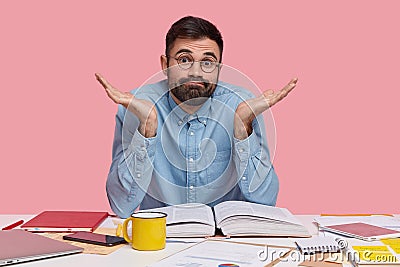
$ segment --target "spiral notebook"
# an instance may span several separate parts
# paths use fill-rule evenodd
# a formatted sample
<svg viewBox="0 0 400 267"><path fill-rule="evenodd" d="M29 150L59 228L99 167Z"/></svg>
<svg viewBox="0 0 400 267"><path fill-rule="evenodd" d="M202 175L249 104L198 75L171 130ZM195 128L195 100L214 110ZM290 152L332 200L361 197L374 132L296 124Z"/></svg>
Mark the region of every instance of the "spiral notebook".
<svg viewBox="0 0 400 267"><path fill-rule="evenodd" d="M301 253L305 254L321 252L338 252L342 249L341 248L339 244L333 237L327 236L316 236L316 237L300 239L296 240L296 242L297 246Z"/></svg>

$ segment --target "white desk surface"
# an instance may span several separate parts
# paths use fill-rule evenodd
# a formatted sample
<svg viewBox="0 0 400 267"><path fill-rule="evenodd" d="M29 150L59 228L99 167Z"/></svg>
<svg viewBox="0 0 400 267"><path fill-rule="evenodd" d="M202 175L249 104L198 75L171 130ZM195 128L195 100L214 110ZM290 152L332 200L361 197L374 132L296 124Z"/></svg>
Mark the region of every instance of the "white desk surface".
<svg viewBox="0 0 400 267"><path fill-rule="evenodd" d="M98 267L107 266L116 266L120 267L129 266L146 266L194 244L176 243L168 243L168 241L165 249L158 251L151 251L147 252L134 250L128 245L125 246L106 256L102 255L78 254L59 257L32 262L24 263L20 265L26 267L37 266L45 267L50 266L64 267L67 266L93 266ZM239 240L239 241L273 245L285 245L294 246L292 239L288 238L232 238L232 240ZM0 229L10 224L22 219L26 221L33 217L32 215L0 215ZM297 215L297 216L310 232L313 236L318 233L317 227L312 222L313 218L318 215Z"/></svg>

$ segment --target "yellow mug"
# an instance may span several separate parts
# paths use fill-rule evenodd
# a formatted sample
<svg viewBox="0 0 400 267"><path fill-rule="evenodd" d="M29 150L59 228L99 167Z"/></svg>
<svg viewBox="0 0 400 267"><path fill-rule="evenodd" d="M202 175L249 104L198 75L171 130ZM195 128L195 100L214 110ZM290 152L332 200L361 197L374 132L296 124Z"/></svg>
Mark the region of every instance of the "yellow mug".
<svg viewBox="0 0 400 267"><path fill-rule="evenodd" d="M127 242L131 243L133 248L137 250L147 251L158 250L165 248L166 240L166 220L167 214L160 212L143 212L134 213L128 218L124 221L122 229L124 238ZM129 237L127 228L130 221L132 224L132 238Z"/></svg>

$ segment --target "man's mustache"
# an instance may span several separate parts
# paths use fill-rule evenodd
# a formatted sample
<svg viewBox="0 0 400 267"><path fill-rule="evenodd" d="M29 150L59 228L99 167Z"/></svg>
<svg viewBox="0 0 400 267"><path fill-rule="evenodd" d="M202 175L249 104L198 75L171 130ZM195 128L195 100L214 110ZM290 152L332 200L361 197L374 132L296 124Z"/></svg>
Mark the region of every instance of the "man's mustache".
<svg viewBox="0 0 400 267"><path fill-rule="evenodd" d="M181 78L178 82L177 86L183 85L187 83L202 83L202 84L206 89L210 84L211 83L207 80L202 78L196 78L192 77L194 78Z"/></svg>

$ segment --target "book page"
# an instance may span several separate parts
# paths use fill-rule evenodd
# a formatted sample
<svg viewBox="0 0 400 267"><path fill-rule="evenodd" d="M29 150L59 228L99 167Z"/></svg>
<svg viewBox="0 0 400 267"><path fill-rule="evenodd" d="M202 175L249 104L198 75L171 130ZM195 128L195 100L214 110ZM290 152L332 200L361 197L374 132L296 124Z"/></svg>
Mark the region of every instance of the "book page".
<svg viewBox="0 0 400 267"><path fill-rule="evenodd" d="M241 201L226 201L215 206L214 208L216 219L217 225L222 221L229 217L233 216L242 215L247 215L266 218L276 220L298 224L300 223L289 211L283 208L274 207L253 203Z"/></svg>
<svg viewBox="0 0 400 267"><path fill-rule="evenodd" d="M146 210L147 211L156 211L163 212L167 214L167 225L179 223L191 222L195 222L202 223L210 225L214 225L214 217L212 211L210 207L204 204L196 203L190 203L178 205L159 208Z"/></svg>

